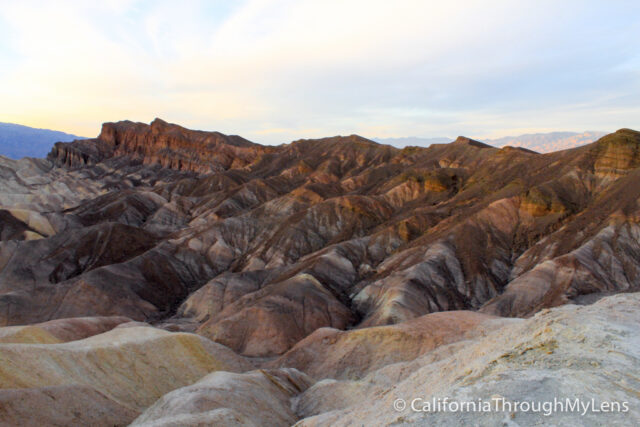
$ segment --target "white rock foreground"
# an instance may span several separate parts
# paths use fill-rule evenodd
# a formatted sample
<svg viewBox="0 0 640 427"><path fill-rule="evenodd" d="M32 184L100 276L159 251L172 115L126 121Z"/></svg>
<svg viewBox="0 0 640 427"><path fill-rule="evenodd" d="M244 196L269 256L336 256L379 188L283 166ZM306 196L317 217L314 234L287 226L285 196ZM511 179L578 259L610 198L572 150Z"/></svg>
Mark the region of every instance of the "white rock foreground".
<svg viewBox="0 0 640 427"><path fill-rule="evenodd" d="M640 425L640 335L637 330L640 313L640 293L611 296L589 306L568 305L544 311L529 319L517 320L482 337L441 347L410 362L390 365L372 373L360 381L324 381L316 384L299 398L297 406L310 409L299 426L334 425L467 425L496 426L564 425L571 426ZM474 413L417 413L408 409L398 412L393 409L395 399L404 399L409 407L412 399L421 398L426 402L434 397L460 401L486 400L503 397L511 401L543 401L568 398L573 399L628 402L629 411L625 413L555 413L547 417L540 413L504 412Z"/></svg>
<svg viewBox="0 0 640 427"><path fill-rule="evenodd" d="M137 324L101 321L115 328L86 339L57 343L36 327L21 331L0 329L0 399L0 425L132 425L159 426L251 425L255 426L446 425L515 426L544 425L640 425L640 334L636 331L640 320L640 293L614 295L587 306L568 305L543 311L528 319L487 319L473 326L468 315L464 333L456 340L440 336L441 346L428 345L415 359L391 358L386 366L375 364L375 370L358 368L361 358L351 357L354 341L344 336L334 342L336 347L348 344L352 347L334 348L324 344L323 350L343 354L342 365L354 364L348 372L364 372L364 376L349 379L330 368L323 379L318 364L313 364L313 377L287 366L260 369L259 363L238 356L225 347L193 334L168 332ZM412 412L411 401L419 398L418 407L436 397L456 402L501 399L512 402L540 402L578 398L585 402L627 402L628 412L555 412L548 416L540 412ZM407 335L401 324L394 329L380 329L380 333L369 332L371 349L396 346L399 353L414 354L418 346L410 340L426 339L424 332ZM408 405L402 412L394 410L394 401L402 398ZM353 334L356 341L362 338L362 329L342 334ZM423 325L438 325L436 321L424 321ZM411 323L414 332L421 323Z"/></svg>

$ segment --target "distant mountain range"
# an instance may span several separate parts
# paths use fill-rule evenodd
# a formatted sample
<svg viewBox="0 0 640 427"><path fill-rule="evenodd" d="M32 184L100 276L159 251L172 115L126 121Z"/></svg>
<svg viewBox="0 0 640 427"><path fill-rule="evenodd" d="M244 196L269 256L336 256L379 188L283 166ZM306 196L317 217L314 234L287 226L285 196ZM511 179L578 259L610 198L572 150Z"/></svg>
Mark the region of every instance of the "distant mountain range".
<svg viewBox="0 0 640 427"><path fill-rule="evenodd" d="M50 152L52 147L55 142L69 142L78 139L85 139L78 136L58 131L34 128L17 124L0 122L0 155L14 159L18 159L24 157L44 157Z"/></svg>
<svg viewBox="0 0 640 427"><path fill-rule="evenodd" d="M447 143L451 142L456 138L444 137L423 138L421 137L408 137L386 138L378 138L376 137L371 140L384 144L391 145L395 147L402 148L408 146L419 146L426 147L435 144Z"/></svg>
<svg viewBox="0 0 640 427"><path fill-rule="evenodd" d="M597 131L586 131L581 133L573 132L556 132L546 133L526 134L518 136L511 136L483 141L491 145L499 147L507 146L522 147L527 148L540 153L545 153L563 150L578 147L595 141L608 133Z"/></svg>
<svg viewBox="0 0 640 427"><path fill-rule="evenodd" d="M606 134L606 132L596 131L586 131L581 133L575 132L554 132L546 133L526 134L518 136L508 136L496 139L478 139L481 141L496 147L512 146L526 148L537 152L544 153L573 148L593 142ZM432 144L445 143L452 142L455 138L445 137L424 138L418 137L401 137L399 138L374 138L375 141L397 147L414 146L428 146Z"/></svg>
<svg viewBox="0 0 640 427"><path fill-rule="evenodd" d="M0 122L0 155L15 159L26 157L34 157L41 158L46 156L56 142L69 142L74 140L87 138L54 130L34 128L17 124ZM596 131L579 132L558 132L527 134L516 136L508 136L496 139L477 139L495 147L511 146L527 148L537 152L544 153L573 148L593 142L606 134L606 132ZM397 137L395 138L373 138L374 141L396 147L417 146L427 147L433 144L449 143L455 139L451 137L433 137L429 138L417 137Z"/></svg>

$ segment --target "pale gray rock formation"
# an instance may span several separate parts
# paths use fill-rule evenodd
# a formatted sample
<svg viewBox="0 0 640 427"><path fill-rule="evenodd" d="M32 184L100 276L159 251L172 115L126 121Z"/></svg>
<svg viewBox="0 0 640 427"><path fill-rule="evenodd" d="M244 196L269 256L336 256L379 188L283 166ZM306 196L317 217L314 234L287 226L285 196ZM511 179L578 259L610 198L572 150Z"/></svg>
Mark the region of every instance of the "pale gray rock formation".
<svg viewBox="0 0 640 427"><path fill-rule="evenodd" d="M297 343L295 347L268 365L271 366L294 367L319 380L327 378L340 379L358 379L387 365L414 360L418 357L441 346L481 336L506 324L510 320L467 311L451 311L449 312L433 313L405 322L389 326L383 326L344 331L328 328L321 328Z"/></svg>
<svg viewBox="0 0 640 427"><path fill-rule="evenodd" d="M290 426L298 420L292 409L291 399L307 389L313 382L309 377L294 369L274 369L253 371L241 374L224 372L217 372L210 374L191 386L178 389L164 396L133 422L132 426L158 427L181 426L246 426L265 427Z"/></svg>
<svg viewBox="0 0 640 427"><path fill-rule="evenodd" d="M640 315L640 293L609 296L589 306L568 305L543 311L528 320L517 320L486 334L469 340L442 346L412 361L388 365L357 381L324 380L317 383L299 397L297 404L298 414L303 418L297 426L398 425L536 425L541 424L589 426L610 425L634 425L640 422L640 398L635 391L639 389L640 339L636 331ZM628 404L629 411L607 413L588 411L584 416L577 412L555 412L549 416L534 411L446 412L425 413L412 411L410 405L413 399L419 398L418 407L434 398L458 401L505 399L510 402L519 401L539 402L580 398L585 404L593 399L598 404L614 401ZM393 404L397 398L407 401L407 409L396 411Z"/></svg>
<svg viewBox="0 0 640 427"><path fill-rule="evenodd" d="M99 422L113 421L120 425L130 422L146 408L167 392L193 383L212 371L219 370L239 372L251 369L252 365L225 347L194 334L172 333L155 328L135 326L114 329L88 338L59 344L47 344L37 343L42 334L35 327L24 333L20 343L0 343L0 397L11 421L20 425L30 411L32 424L55 425L58 420L68 420L73 423L88 422L101 413L111 413ZM56 395L64 394L65 390L70 392L57 404L50 404L41 410L38 406L47 399L55 399ZM29 332L33 334L32 340L25 337ZM83 393L81 400L72 398ZM73 412L81 414L74 418Z"/></svg>

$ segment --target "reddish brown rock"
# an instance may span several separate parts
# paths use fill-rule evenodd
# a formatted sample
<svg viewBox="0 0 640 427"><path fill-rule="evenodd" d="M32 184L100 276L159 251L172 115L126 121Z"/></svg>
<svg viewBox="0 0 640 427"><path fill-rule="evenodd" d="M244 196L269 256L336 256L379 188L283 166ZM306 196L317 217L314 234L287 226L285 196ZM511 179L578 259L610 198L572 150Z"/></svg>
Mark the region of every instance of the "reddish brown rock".
<svg viewBox="0 0 640 427"><path fill-rule="evenodd" d="M267 148L234 136L190 130L157 119L149 125L129 122L106 123L97 139L55 145L50 157L53 163L4 161L0 199L7 210L5 240L0 240L0 319L7 324L19 324L72 316L120 315L177 329L199 330L249 355L278 355L321 326L362 327L400 323L432 312L482 309L502 315L528 315L543 307L579 300L584 295L637 289L637 255L639 133L625 128L587 146L544 155L521 149L498 149L462 136L452 143L402 149L381 145L355 135L300 141ZM603 229L613 221L613 236L602 236ZM18 241L28 235L38 241Z"/></svg>
<svg viewBox="0 0 640 427"><path fill-rule="evenodd" d="M308 275L300 275L284 282L268 286L256 292L251 293L228 306L214 317L203 324L198 332L215 341L225 345L246 356L271 356L284 353L297 342L317 329L326 326L344 329L354 320L352 313L343 305L313 277Z"/></svg>
<svg viewBox="0 0 640 427"><path fill-rule="evenodd" d="M97 163L109 157L125 156L133 160L148 164L156 164L173 169L198 172L210 172L242 167L254 161L261 154L271 151L272 149L252 143L238 136L229 136L216 132L194 131L156 119L149 125L127 121L114 123L105 123L99 136L93 140L81 140L70 143L57 143L48 157L58 165L74 168Z"/></svg>

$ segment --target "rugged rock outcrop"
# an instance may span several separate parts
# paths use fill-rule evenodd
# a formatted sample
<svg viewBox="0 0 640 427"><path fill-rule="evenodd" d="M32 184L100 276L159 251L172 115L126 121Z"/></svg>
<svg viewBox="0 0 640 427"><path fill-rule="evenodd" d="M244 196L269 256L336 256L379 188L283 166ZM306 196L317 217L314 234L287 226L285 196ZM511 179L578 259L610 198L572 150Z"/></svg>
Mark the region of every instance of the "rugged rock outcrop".
<svg viewBox="0 0 640 427"><path fill-rule="evenodd" d="M0 249L0 319L6 325L37 322L68 316L121 315L137 320L161 321L168 327L200 332L250 355L280 355L318 327L364 327L397 323L438 311L479 309L504 316L523 316L591 293L637 290L637 212L640 135L626 128L581 148L543 155L524 150L498 149L462 136L452 143L399 149L374 143L356 135L295 142L275 147L264 147L233 136L190 130L158 120L149 125L129 122L106 123L97 139L56 144L48 162L30 159L16 161L4 160L1 179L7 185L0 196L2 218ZM264 321L258 326L248 319L257 314ZM236 328L246 331L242 337L229 332ZM317 311L304 308L312 299ZM257 350L252 342L270 343ZM279 330L267 339L265 330Z"/></svg>
<svg viewBox="0 0 640 427"><path fill-rule="evenodd" d="M326 326L344 329L353 321L353 314L311 275L299 275L283 282L269 286L244 296L228 306L215 316L206 322L198 329L199 333L225 345L246 356L272 356L284 353L297 342L317 329Z"/></svg>
<svg viewBox="0 0 640 427"><path fill-rule="evenodd" d="M214 370L234 372L249 370L252 365L225 347L193 334L173 333L150 327L132 326L122 327L85 339L60 344L50 343L23 343L42 341L41 331L34 327L22 334L21 343L0 343L0 399L3 403L0 412L4 412L2 422L21 426L23 420L33 420L31 425L53 425L61 419L76 425L95 420L102 426L111 422L120 425L130 422L146 408L167 392L192 383ZM63 397L56 405L49 403L41 413L38 404ZM4 329L0 327L0 336L7 336Z"/></svg>
<svg viewBox="0 0 640 427"><path fill-rule="evenodd" d="M382 326L346 331L329 328L321 328L296 344L292 349L269 364L273 366L294 367L317 379L329 378L342 379L357 379L384 366L412 360L438 347L458 341L475 338L509 323L509 320L467 311L451 311L428 314L416 319L390 326Z"/></svg>
<svg viewBox="0 0 640 427"><path fill-rule="evenodd" d="M468 341L442 346L412 361L386 366L357 381L343 381L328 380L317 382L297 399L297 413L303 420L296 425L303 426L394 425L534 425L543 424L566 425L632 425L640 422L640 414L637 410L640 400L636 391L640 385L637 368L640 357L640 341L635 330L639 317L640 293L607 297L590 306L569 305L540 312L531 319L516 320L496 330ZM432 402L446 398L451 402L476 402L491 402L492 410L460 410L461 406L435 410ZM567 409L567 398L572 406L577 398L585 405L595 403L596 409ZM534 409L530 402L555 404L554 398L563 403L562 409L557 406ZM529 402L528 410L514 409L515 402ZM407 408L394 409L395 399L404 399ZM602 402L618 402L607 406L608 412L601 412ZM411 410L411 402L419 411Z"/></svg>
<svg viewBox="0 0 640 427"><path fill-rule="evenodd" d="M511 148L499 149L462 136L448 144L399 149L350 135L265 147L234 136L191 130L157 120L149 125L129 122L106 123L96 139L56 144L48 159L0 160L0 325L10 326L0 332L0 397L16 423L38 402L67 393L60 411L47 414L51 423L95 423L85 410L74 419L77 405L99 414L111 411L105 422L128 422L168 391L190 385L216 369L241 372L261 366L279 374L216 375L201 388L221 396L224 383L244 391L233 399L202 407L199 414L172 419L166 408L197 408L199 389L177 391L139 420L145 423L195 423L211 419L222 424L249 418L242 403L251 398L275 409L273 423L351 423L356 413L373 422L373 416L350 397L355 393L386 404L393 383L411 378L438 383L433 392L459 393L472 377L460 368L469 358L471 373L489 372L506 361L490 357L512 345L526 347L503 372L522 371L517 387L534 373L523 368L534 356L546 363L546 353L537 351L540 319L566 312L588 321L603 309L616 322L609 306L599 303L588 309L567 308L536 316L540 310L568 303L588 304L605 295L620 293L621 308L636 301L631 293L640 289L640 133L625 128L584 147L546 154ZM623 393L601 377L567 382L573 388L600 386ZM560 342L580 325L568 322L548 339ZM296 368L319 381L301 394L304 375L281 369ZM488 375L477 387L490 389L504 377ZM585 361L586 347L568 347L565 353ZM412 417L398 419L381 409L381 422L414 422ZM560 383L561 374L553 370L548 391ZM613 363L626 370L627 358ZM533 320L496 319L495 315ZM146 323L117 324L125 319Z"/></svg>
<svg viewBox="0 0 640 427"><path fill-rule="evenodd" d="M632 424L639 422L637 389L640 383L636 370L640 357L640 342L635 332L640 311L640 292L608 296L588 306L567 305L540 312L530 319L501 319L470 312L435 313L405 323L347 332L320 329L278 360L276 364L295 364L314 373L319 382L292 368L254 370L251 364L222 346L194 334L172 333L127 322L108 332L85 339L61 344L0 344L0 415L8 425L126 425L135 419L133 425L158 426L243 425L291 425L312 426L365 424L370 425L499 425L507 420L522 426L546 423L573 425ZM617 402L621 410L604 413L582 408L561 410L513 410L514 402L552 402L555 397L565 405L578 399L583 403ZM428 402L446 397L449 402L508 402L491 411L412 411L410 404L420 409ZM394 409L395 399L405 399L406 409ZM40 337L35 327L30 330L34 338ZM58 325L73 321L63 320L52 323ZM367 357L359 346L366 346Z"/></svg>
<svg viewBox="0 0 640 427"><path fill-rule="evenodd" d="M114 123L105 123L100 134L96 139L79 140L69 143L56 143L49 157L56 165L74 168L94 164L111 157L126 156L132 160L148 164L158 164L164 167L180 170L200 172L212 172L234 168L241 168L256 159L259 155L269 152L270 148L257 145L238 136L229 136L216 132L193 131L164 121L160 119L156 119L149 125L127 121Z"/></svg>
<svg viewBox="0 0 640 427"><path fill-rule="evenodd" d="M132 426L184 426L205 425L228 426L238 425L274 427L279 426L285 427L292 425L298 420L291 406L291 400L309 387L314 381L295 369L277 369L275 370L261 370L242 373L214 372L191 386L178 389L164 396L135 420Z"/></svg>

